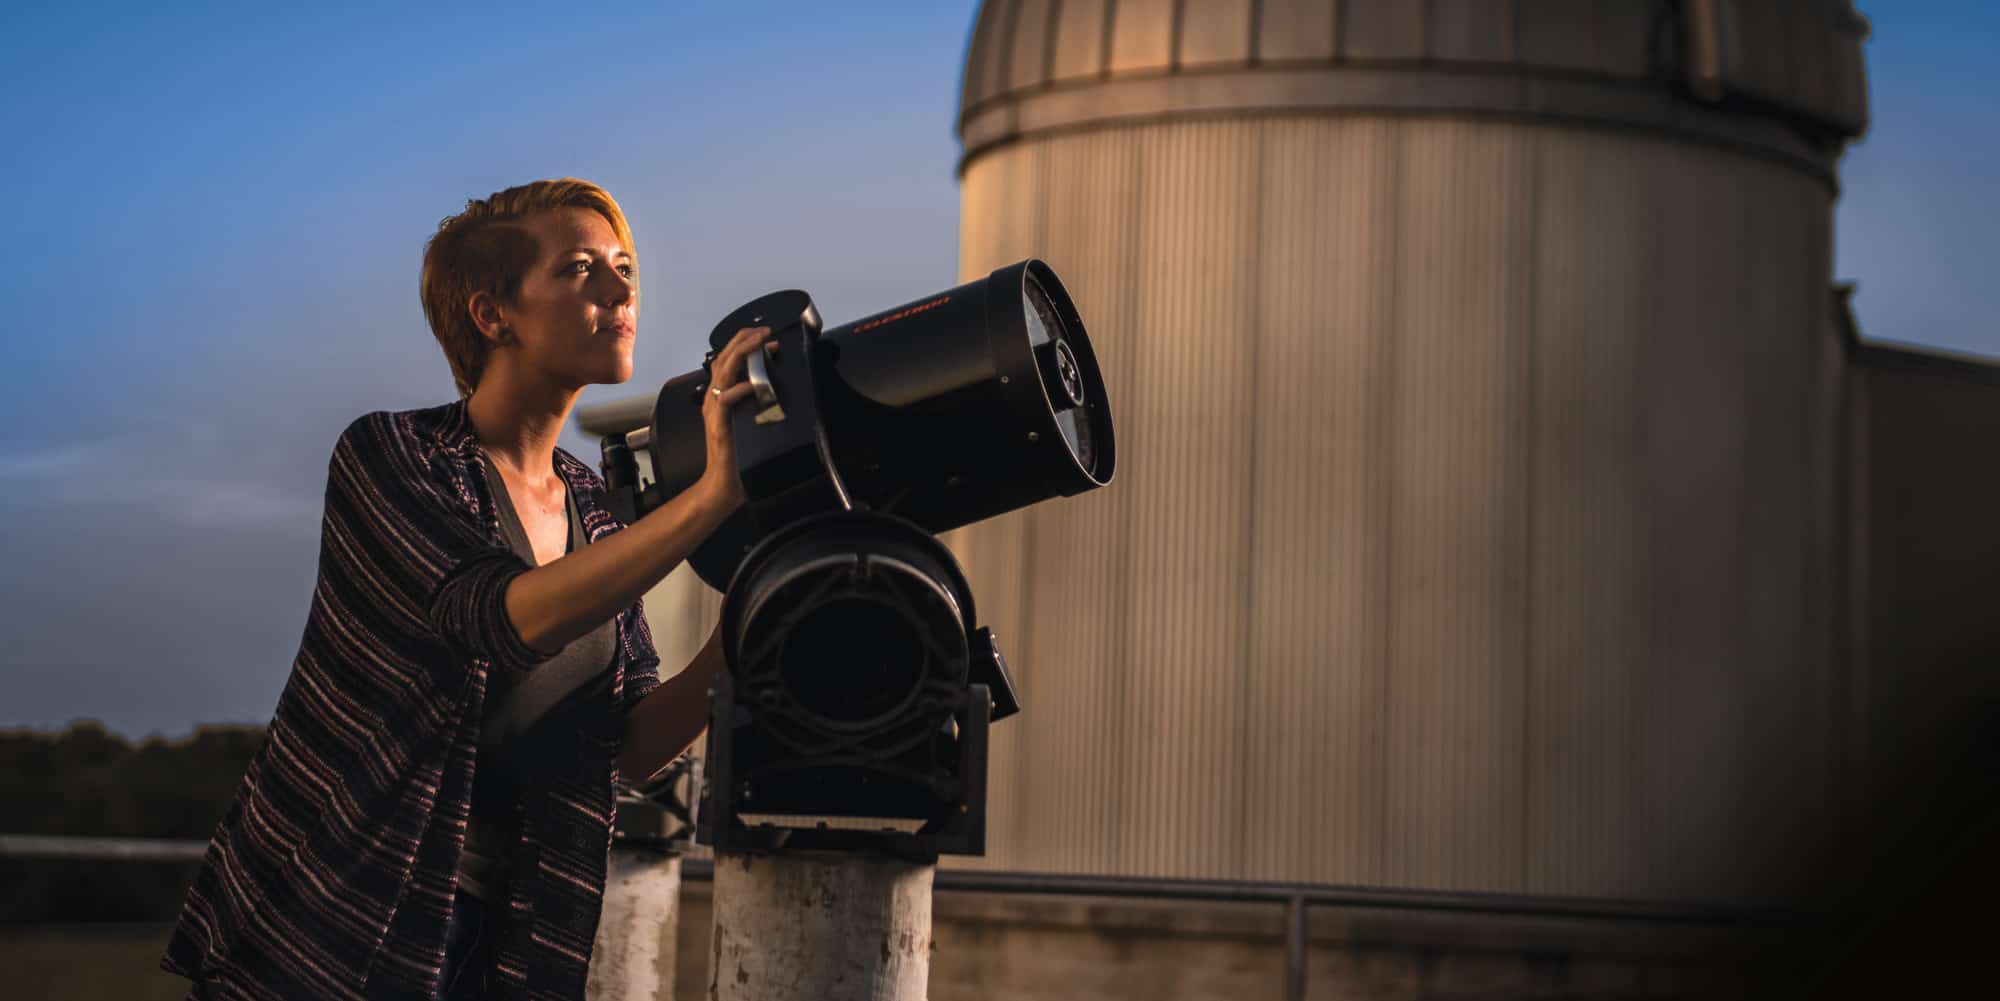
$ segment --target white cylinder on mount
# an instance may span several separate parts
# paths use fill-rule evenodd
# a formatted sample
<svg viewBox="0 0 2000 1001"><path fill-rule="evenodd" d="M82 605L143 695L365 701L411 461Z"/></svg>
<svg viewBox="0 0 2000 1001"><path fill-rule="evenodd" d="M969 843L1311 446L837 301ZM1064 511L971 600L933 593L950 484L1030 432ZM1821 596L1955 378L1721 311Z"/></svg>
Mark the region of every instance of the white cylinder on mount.
<svg viewBox="0 0 2000 1001"><path fill-rule="evenodd" d="M712 1001L922 1001L926 998L931 947L931 902L934 866L832 853L799 853L779 856L723 855L716 860L714 882L714 919L710 996Z"/></svg>
<svg viewBox="0 0 2000 1001"><path fill-rule="evenodd" d="M681 859L650 852L615 850L610 855L602 910L592 951L586 986L588 1001L674 1001Z"/></svg>

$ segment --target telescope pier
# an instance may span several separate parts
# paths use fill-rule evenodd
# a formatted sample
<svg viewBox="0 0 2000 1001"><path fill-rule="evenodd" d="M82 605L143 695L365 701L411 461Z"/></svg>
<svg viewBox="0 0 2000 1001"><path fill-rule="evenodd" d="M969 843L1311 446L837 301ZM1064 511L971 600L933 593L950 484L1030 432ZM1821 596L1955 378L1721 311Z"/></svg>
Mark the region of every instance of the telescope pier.
<svg viewBox="0 0 2000 1001"><path fill-rule="evenodd" d="M799 852L779 855L723 854L716 861L710 1001L924 1001L927 995L932 937L932 889L935 866L864 855L834 852Z"/></svg>

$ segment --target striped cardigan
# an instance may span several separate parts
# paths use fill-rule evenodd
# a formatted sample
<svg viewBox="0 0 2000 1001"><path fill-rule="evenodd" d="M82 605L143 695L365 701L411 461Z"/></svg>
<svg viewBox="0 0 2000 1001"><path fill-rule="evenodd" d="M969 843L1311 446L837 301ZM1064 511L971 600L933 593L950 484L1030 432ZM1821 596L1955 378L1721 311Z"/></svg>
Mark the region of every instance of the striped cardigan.
<svg viewBox="0 0 2000 1001"><path fill-rule="evenodd" d="M327 488L318 577L301 646L267 732L207 850L160 965L196 982L191 998L429 999L434 996L467 821L483 702L493 672L529 672L543 657L523 643L504 611L505 585L528 568L505 541L464 404L366 416L346 428L333 451ZM605 878L624 713L657 684L658 660L638 604L618 615L618 645L607 695L600 688L536 756L535 772L521 794L520 835L506 859L513 877L496 954L494 989L500 998L581 999ZM559 448L555 461L593 542L623 527L606 508L603 483L589 468Z"/></svg>

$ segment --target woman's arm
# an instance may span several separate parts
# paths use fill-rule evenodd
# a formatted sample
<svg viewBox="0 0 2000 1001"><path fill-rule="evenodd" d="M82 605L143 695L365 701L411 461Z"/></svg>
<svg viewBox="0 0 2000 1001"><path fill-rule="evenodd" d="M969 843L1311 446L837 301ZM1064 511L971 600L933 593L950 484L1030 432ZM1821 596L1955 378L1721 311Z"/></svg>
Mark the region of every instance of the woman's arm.
<svg viewBox="0 0 2000 1001"><path fill-rule="evenodd" d="M505 593L506 612L522 642L538 651L557 651L632 605L688 556L742 503L744 492L737 470L729 417L730 408L752 391L742 376L744 355L765 343L769 327L743 329L720 351L711 366L713 384L721 393L708 392L702 397L707 456L703 475L696 484L625 528L581 549L512 578Z"/></svg>
<svg viewBox="0 0 2000 1001"><path fill-rule="evenodd" d="M507 612L523 642L540 651L557 651L635 604L717 528L740 501L740 485L732 497L730 486L705 473L701 481L627 527L562 557L518 575L509 584L505 597Z"/></svg>
<svg viewBox="0 0 2000 1001"><path fill-rule="evenodd" d="M632 785L641 785L697 741L707 724L708 706L707 692L718 673L724 669L719 624L685 669L661 682L632 708L625 718L624 738L618 764L622 782Z"/></svg>

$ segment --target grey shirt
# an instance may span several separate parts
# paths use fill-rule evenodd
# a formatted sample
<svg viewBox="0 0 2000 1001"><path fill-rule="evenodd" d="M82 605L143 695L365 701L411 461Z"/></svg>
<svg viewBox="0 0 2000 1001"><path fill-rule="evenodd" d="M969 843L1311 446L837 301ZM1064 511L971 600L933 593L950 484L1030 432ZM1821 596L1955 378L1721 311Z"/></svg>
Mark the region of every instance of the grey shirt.
<svg viewBox="0 0 2000 1001"><path fill-rule="evenodd" d="M575 640L524 676L492 675L481 724L475 786L466 844L460 861L460 886L485 901L501 899L507 848L512 842L514 804L508 754L527 742L536 724L572 696L586 692L605 678L616 653L617 632L614 619ZM509 547L532 567L537 560L498 470L482 453L482 461ZM570 553L588 544L573 496L566 499Z"/></svg>

